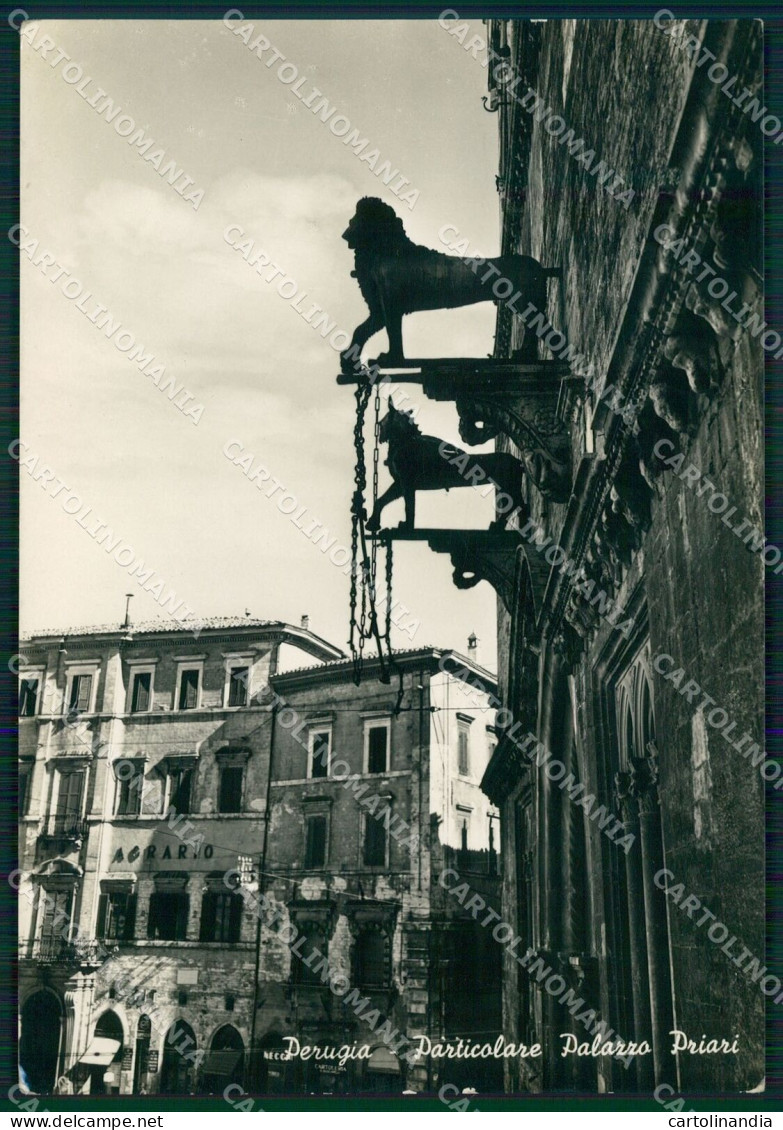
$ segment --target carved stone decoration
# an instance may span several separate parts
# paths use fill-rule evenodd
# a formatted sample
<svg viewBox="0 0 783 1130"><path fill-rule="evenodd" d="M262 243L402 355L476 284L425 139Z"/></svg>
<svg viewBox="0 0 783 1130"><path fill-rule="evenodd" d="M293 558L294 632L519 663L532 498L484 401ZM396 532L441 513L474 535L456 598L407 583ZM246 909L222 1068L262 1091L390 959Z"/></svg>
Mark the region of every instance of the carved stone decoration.
<svg viewBox="0 0 783 1130"><path fill-rule="evenodd" d="M516 788L520 782L524 786L529 786L530 776L530 763L519 748L507 734L501 733L481 783L482 789L494 804L500 805Z"/></svg>
<svg viewBox="0 0 783 1130"><path fill-rule="evenodd" d="M455 403L460 419L460 436L469 445L484 444L502 434L508 436L520 451L522 464L529 479L544 496L558 502L568 501L571 489L571 442L564 404L570 404L572 413L574 400L584 393L584 379L570 373L569 366L558 360L525 361L516 357L510 360L472 358L412 359L399 364L406 376L395 375L395 379L421 384L425 396L437 401ZM365 378L360 376L340 375L337 384L353 384Z"/></svg>
<svg viewBox="0 0 783 1130"><path fill-rule="evenodd" d="M501 433L509 436L519 449L529 479L543 496L559 502L567 501L571 487L570 460L570 447L566 428L553 412L536 403L535 397L528 397L513 408L506 397L495 397L484 395L458 400L456 404L460 419L459 429L461 438L468 444L480 444L495 438Z"/></svg>
<svg viewBox="0 0 783 1130"><path fill-rule="evenodd" d="M640 547L643 533L649 527L651 488L640 470L642 451L633 440L616 474L582 560L580 573L575 577L563 605L563 621L584 641L598 628L600 621L614 605L614 596L622 582L625 568L630 565L634 554Z"/></svg>
<svg viewBox="0 0 783 1130"><path fill-rule="evenodd" d="M289 904L289 913L291 920L300 932L305 932L309 929L319 930L325 938L329 939L333 935L337 917L336 904L328 893L317 900L309 900L299 899Z"/></svg>
<svg viewBox="0 0 783 1130"><path fill-rule="evenodd" d="M753 150L747 139L740 137L732 137L727 140L725 148L726 152L731 155L732 162L735 169L743 175L748 172L753 162L754 158Z"/></svg>
<svg viewBox="0 0 783 1130"><path fill-rule="evenodd" d="M694 414L691 409L691 400L688 389L680 376L671 367L667 366L659 371L651 381L649 387L649 400L656 415L664 421L674 433L690 435L694 429Z"/></svg>
<svg viewBox="0 0 783 1130"><path fill-rule="evenodd" d="M580 595L572 590L570 594L564 615L566 621L583 641L597 627L599 620L599 614L596 608L580 597Z"/></svg>
<svg viewBox="0 0 783 1130"><path fill-rule="evenodd" d="M622 580L622 569L615 555L613 564L607 551L606 533L602 538L598 529L585 555L582 567L584 580L571 588L566 605L564 615L566 621L583 640L598 627L603 609L611 606L611 600L607 601ZM624 530L622 537L628 547L635 543L633 532L623 518L610 509L611 521L621 523Z"/></svg>
<svg viewBox="0 0 783 1130"><path fill-rule="evenodd" d="M458 589L470 589L483 580L488 581L499 595L507 611L512 611L515 591L514 578L516 547L511 545L504 547L485 544L481 545L474 540L451 547L449 551L453 567L452 581Z"/></svg>
<svg viewBox="0 0 783 1130"><path fill-rule="evenodd" d="M610 507L605 507L602 515L597 533L599 551L605 548L622 565L626 566L630 565L634 550L634 540L632 531L625 519Z"/></svg>
<svg viewBox="0 0 783 1130"><path fill-rule="evenodd" d="M614 793L615 805L620 811L624 822L627 823L629 815L629 811L633 796L633 780L631 772L626 770L622 770L615 773L614 780Z"/></svg>
<svg viewBox="0 0 783 1130"><path fill-rule="evenodd" d="M660 439L669 440L672 446L667 450L672 451L679 447L677 431L661 418L655 409L652 401L649 397L645 402L637 418L638 432L636 437L639 454L639 470L651 491L656 488L656 483L663 468L662 458L654 452L656 445Z"/></svg>
<svg viewBox="0 0 783 1130"><path fill-rule="evenodd" d="M655 810L659 804L658 781L658 765L656 756L650 756L641 758L633 758L631 764L631 789L633 797L638 801L640 815L647 814Z"/></svg>
<svg viewBox="0 0 783 1130"><path fill-rule="evenodd" d="M626 457L616 475L610 493L613 510L625 519L638 538L649 528L651 517L650 503L651 491L641 474L638 464L638 450L635 458Z"/></svg>
<svg viewBox="0 0 783 1130"><path fill-rule="evenodd" d="M744 332L741 321L729 312L721 300L710 295L706 280L704 284L693 283L686 295L685 302L686 308L708 323L718 336L727 338L736 343ZM729 292L737 295L731 304L733 310L736 303L738 313L743 303L750 307L759 296L759 291L748 276L733 272L725 272L722 276L729 285ZM746 308L745 317L750 312Z"/></svg>
<svg viewBox="0 0 783 1130"><path fill-rule="evenodd" d="M758 257L748 243L747 233L753 227L736 215L738 208L720 202L717 216L710 229L710 236L714 243L713 260L716 269L722 276L731 270L747 278L754 285L761 282L757 269ZM742 233L742 239L738 238L737 233Z"/></svg>
<svg viewBox="0 0 783 1130"><path fill-rule="evenodd" d="M596 554L603 559L605 566L605 572L608 576L611 588L616 589L622 581L622 564L605 530L599 526L595 532L593 539ZM622 518L610 510L609 512L613 518L624 524Z"/></svg>
<svg viewBox="0 0 783 1130"><path fill-rule="evenodd" d="M553 647L556 654L560 657L567 668L572 669L579 663L584 652L584 642L582 637L573 627L570 623L563 622L553 641Z"/></svg>
<svg viewBox="0 0 783 1130"><path fill-rule="evenodd" d="M583 568L587 578L595 582L596 587L602 590L610 590L613 586L612 571L599 546L594 538L585 555Z"/></svg>
<svg viewBox="0 0 783 1130"><path fill-rule="evenodd" d="M543 495L555 501L567 501L571 487L571 449L568 429L558 410L563 383L583 387L582 379L571 376L568 366L558 361L540 361L530 364L516 358L510 361L468 361L447 359L422 364L422 386L426 396L436 400L454 400L460 417L460 436L469 445L482 444L503 434L509 437L519 450L529 479Z"/></svg>
<svg viewBox="0 0 783 1130"><path fill-rule="evenodd" d="M527 560L530 580L532 605L537 618L541 609L550 566L515 530L503 531L430 529L417 531L397 530L381 530L377 536L382 540L425 540L434 552L449 554L453 568L453 583L460 589L474 588L482 579L488 581L498 594L509 612L513 611L518 595L517 566L518 553L524 553Z"/></svg>
<svg viewBox="0 0 783 1130"><path fill-rule="evenodd" d="M663 354L671 362L674 367L685 372L691 390L697 394L710 394L717 388L723 377L723 367L714 333L710 328L705 327L697 333L678 332L668 336L664 341Z"/></svg>

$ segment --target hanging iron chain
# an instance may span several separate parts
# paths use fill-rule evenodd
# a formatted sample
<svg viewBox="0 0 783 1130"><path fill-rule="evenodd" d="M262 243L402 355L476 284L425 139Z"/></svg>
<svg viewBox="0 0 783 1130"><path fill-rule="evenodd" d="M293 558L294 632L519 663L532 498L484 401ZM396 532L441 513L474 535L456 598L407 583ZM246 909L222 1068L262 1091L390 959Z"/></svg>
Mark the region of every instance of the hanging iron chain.
<svg viewBox="0 0 783 1130"><path fill-rule="evenodd" d="M366 613L367 609L365 576L367 568L366 553L364 542L364 493L366 486L364 447L364 421L370 393L369 384L362 383L357 386L355 394L356 406L356 419L354 427L354 443L356 458L354 473L354 490L352 500L350 602L350 637L349 641L354 671L354 681L358 684L360 680L363 649L366 636ZM362 572L361 595L358 590L358 579L360 567ZM359 538L362 542L362 560L359 564ZM357 607L360 600L361 606L357 618Z"/></svg>
<svg viewBox="0 0 783 1130"><path fill-rule="evenodd" d="M392 608L393 549L393 542L389 538L385 545L386 555L385 560L386 582L386 616L384 640L387 651L389 671L396 671L398 678L398 688L396 701L393 713L396 717L400 713L404 692L403 669L395 662L391 640Z"/></svg>
<svg viewBox="0 0 783 1130"><path fill-rule="evenodd" d="M391 644L393 555L391 541L385 541L386 602L385 621L382 632L377 611L377 570L378 538L372 537L368 549L364 497L367 485L364 436L365 418L371 395L372 381L361 381L356 390L356 419L354 430L356 461L352 504L350 604L350 644L355 684L360 685L365 642L375 638L380 666L379 680L388 684L392 668L398 672L400 683L394 714L399 712L403 692L402 673L394 661ZM373 511L378 499L380 440L380 392L376 383L374 403L372 470L371 482Z"/></svg>
<svg viewBox="0 0 783 1130"><path fill-rule="evenodd" d="M374 511L378 498L378 472L380 448L380 396L379 387L376 383L375 389L374 408L374 437L372 483L372 502ZM374 584L377 573L377 539L373 539L371 552L372 558L372 578ZM373 597L377 596L373 592Z"/></svg>

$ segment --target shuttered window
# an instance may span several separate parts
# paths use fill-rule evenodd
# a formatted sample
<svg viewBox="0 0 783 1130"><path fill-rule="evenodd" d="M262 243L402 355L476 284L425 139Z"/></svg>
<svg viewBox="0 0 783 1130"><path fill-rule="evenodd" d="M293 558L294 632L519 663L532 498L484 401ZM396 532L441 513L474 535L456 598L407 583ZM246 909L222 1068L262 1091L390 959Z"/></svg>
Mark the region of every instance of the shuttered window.
<svg viewBox="0 0 783 1130"><path fill-rule="evenodd" d="M92 683L92 674L81 674L72 676L68 708L70 714L80 714L85 713L89 710L91 697Z"/></svg>
<svg viewBox="0 0 783 1130"><path fill-rule="evenodd" d="M227 892L207 892L203 895L200 928L200 940L207 942L237 943L240 939L243 898L239 894Z"/></svg>
<svg viewBox="0 0 783 1130"><path fill-rule="evenodd" d="M386 773L388 766L388 729L386 725L369 727L368 740L368 773Z"/></svg>
<svg viewBox="0 0 783 1130"><path fill-rule="evenodd" d="M327 831L327 815L314 815L306 818L306 835L305 868L312 869L324 867L326 861Z"/></svg>
<svg viewBox="0 0 783 1130"><path fill-rule="evenodd" d="M369 814L365 815L364 846L363 859L365 866L384 866L386 862L386 842L387 832L384 821L378 820Z"/></svg>
<svg viewBox="0 0 783 1130"><path fill-rule="evenodd" d="M27 815L29 799L30 787L32 776L32 766L27 763L20 767L19 778L18 811L19 818Z"/></svg>
<svg viewBox="0 0 783 1130"><path fill-rule="evenodd" d="M69 938L71 912L74 893L71 889L58 891L42 890L40 896L43 901L43 909L39 948L40 956L45 959L55 957L63 951Z"/></svg>
<svg viewBox="0 0 783 1130"><path fill-rule="evenodd" d="M84 772L59 772L58 790L54 830L56 834L74 832L78 830L76 826L81 817L83 788L85 779Z"/></svg>
<svg viewBox="0 0 783 1130"><path fill-rule="evenodd" d="M131 712L135 713L148 711L150 706L151 686L152 676L150 672L138 672L133 677L133 682L131 704Z"/></svg>
<svg viewBox="0 0 783 1130"><path fill-rule="evenodd" d="M189 900L187 893L179 891L155 891L150 898L148 925L148 938L166 940L185 940L187 935L187 927Z"/></svg>
<svg viewBox="0 0 783 1130"><path fill-rule="evenodd" d="M177 813L188 814L191 810L191 794L193 775L193 768L173 768L170 774L170 793L169 806Z"/></svg>
<svg viewBox="0 0 783 1130"><path fill-rule="evenodd" d="M59 785L56 811L58 816L79 815L81 810L81 800L83 788L84 774L80 772L64 772L59 775Z"/></svg>
<svg viewBox="0 0 783 1130"><path fill-rule="evenodd" d="M227 766L221 769L220 776L219 801L219 813L235 813L241 811L243 768L239 766Z"/></svg>
<svg viewBox="0 0 783 1130"><path fill-rule="evenodd" d="M143 788L143 765L130 762L122 762L123 774L119 782L117 815L138 815L141 810L141 800ZM130 765L134 768L132 775L127 775L126 765Z"/></svg>
<svg viewBox="0 0 783 1130"><path fill-rule="evenodd" d="M19 703L19 717L31 717L35 715L36 711L39 681L37 678L26 678L21 680L20 684Z"/></svg>
<svg viewBox="0 0 783 1130"><path fill-rule="evenodd" d="M230 668L229 683L228 707L239 707L247 705L248 698L249 670L248 666Z"/></svg>
<svg viewBox="0 0 783 1130"><path fill-rule="evenodd" d="M459 723L458 734L458 771L460 775L468 775L469 771L469 728Z"/></svg>
<svg viewBox="0 0 783 1130"><path fill-rule="evenodd" d="M196 669L186 669L181 672L180 690L179 697L178 706L180 710L196 709L198 705L198 698L200 670Z"/></svg>
<svg viewBox="0 0 783 1130"><path fill-rule="evenodd" d="M122 891L114 891L100 895L99 900L97 931L97 936L106 940L119 941L133 940L135 933L136 903L136 895L130 892Z"/></svg>

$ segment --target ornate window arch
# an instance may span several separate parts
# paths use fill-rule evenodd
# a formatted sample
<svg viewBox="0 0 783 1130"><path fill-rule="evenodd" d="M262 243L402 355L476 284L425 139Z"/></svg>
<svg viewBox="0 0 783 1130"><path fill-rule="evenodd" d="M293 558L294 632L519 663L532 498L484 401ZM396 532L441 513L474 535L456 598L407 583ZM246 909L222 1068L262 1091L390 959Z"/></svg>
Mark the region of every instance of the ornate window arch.
<svg viewBox="0 0 783 1130"><path fill-rule="evenodd" d="M655 742L655 720L652 689L652 675L648 643L629 666L616 687L616 699L620 761L620 771L627 772L632 769L634 759L650 757L649 745Z"/></svg>
<svg viewBox="0 0 783 1130"><path fill-rule="evenodd" d="M244 1074L245 1044L240 1032L232 1024L223 1024L214 1032L209 1045L210 1049L203 1066L200 1090L205 1089L210 1092L222 1092L228 1083L242 1084Z"/></svg>

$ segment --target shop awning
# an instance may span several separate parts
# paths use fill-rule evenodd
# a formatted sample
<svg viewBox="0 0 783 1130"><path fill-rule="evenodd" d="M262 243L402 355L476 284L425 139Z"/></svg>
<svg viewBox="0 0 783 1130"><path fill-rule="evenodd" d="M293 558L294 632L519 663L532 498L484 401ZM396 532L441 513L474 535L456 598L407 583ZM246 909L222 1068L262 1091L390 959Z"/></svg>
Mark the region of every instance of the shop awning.
<svg viewBox="0 0 783 1130"><path fill-rule="evenodd" d="M113 1060L120 1047L120 1041L105 1037L94 1037L80 1061L88 1066L108 1066Z"/></svg>
<svg viewBox="0 0 783 1130"><path fill-rule="evenodd" d="M377 1047L371 1054L367 1064L367 1070L376 1073L383 1073L398 1074L400 1070L398 1058L385 1047Z"/></svg>
<svg viewBox="0 0 783 1130"><path fill-rule="evenodd" d="M204 1074L217 1075L231 1075L237 1063L243 1053L241 1050L231 1049L223 1049L210 1051L202 1069Z"/></svg>

